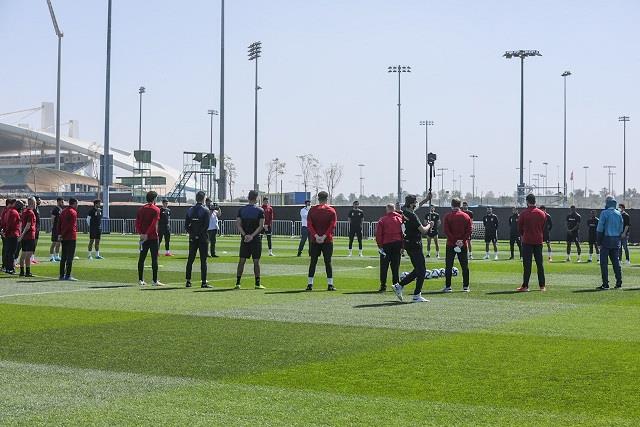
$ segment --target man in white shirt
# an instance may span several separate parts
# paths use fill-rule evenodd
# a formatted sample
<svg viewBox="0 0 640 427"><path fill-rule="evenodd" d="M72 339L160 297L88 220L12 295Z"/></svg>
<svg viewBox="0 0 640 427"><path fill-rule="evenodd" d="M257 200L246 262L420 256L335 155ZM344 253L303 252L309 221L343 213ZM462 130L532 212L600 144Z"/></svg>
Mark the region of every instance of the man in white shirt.
<svg viewBox="0 0 640 427"><path fill-rule="evenodd" d="M297 256L300 257L305 246L306 242L308 238L307 219L308 214L310 207L310 200L305 200L305 206L300 210L301 226L301 239L299 244Z"/></svg>
<svg viewBox="0 0 640 427"><path fill-rule="evenodd" d="M210 257L218 257L215 250L217 236L219 233L219 220L218 215L221 213L217 204L212 204L210 199L207 198L206 204L210 212L210 216L208 230L208 234L210 246Z"/></svg>

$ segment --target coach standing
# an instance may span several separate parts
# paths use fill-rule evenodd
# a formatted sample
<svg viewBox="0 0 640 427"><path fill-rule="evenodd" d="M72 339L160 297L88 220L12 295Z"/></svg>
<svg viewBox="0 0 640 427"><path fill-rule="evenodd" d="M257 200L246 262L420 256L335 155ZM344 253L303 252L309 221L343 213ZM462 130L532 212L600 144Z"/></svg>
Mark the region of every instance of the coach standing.
<svg viewBox="0 0 640 427"><path fill-rule="evenodd" d="M499 222L498 218L493 212L491 207L489 207L486 214L483 218L482 222L483 221L485 237L484 236L486 250L484 259L486 260L490 258L489 254L490 244L491 242L493 244L494 254L494 260L498 260L497 243L497 233Z"/></svg>
<svg viewBox="0 0 640 427"><path fill-rule="evenodd" d="M447 238L446 249L445 278L445 287L442 292L448 293L452 292L451 285L452 269L456 255L461 267L463 279L463 292L470 292L469 283L470 284L467 251L465 242L470 239L472 231L472 222L470 217L460 210L461 203L458 198L453 198L451 202L452 212L446 215L444 221L444 231Z"/></svg>
<svg viewBox="0 0 640 427"><path fill-rule="evenodd" d="M308 238L308 232L307 223L308 215L310 208L310 200L305 200L305 206L300 210L301 230L301 237L298 248L297 256L300 257L305 246L306 242Z"/></svg>
<svg viewBox="0 0 640 427"><path fill-rule="evenodd" d="M274 218L274 214L273 207L271 206L267 197L263 198L262 208L264 212L264 225L263 232L267 239L268 252L269 256L274 256L272 246L272 227Z"/></svg>
<svg viewBox="0 0 640 427"><path fill-rule="evenodd" d="M521 246L520 235L518 231L518 222L519 214L517 208L514 207L512 210L512 214L509 218L510 236L510 260L514 260L514 248L517 243L520 258L522 257L521 252Z"/></svg>
<svg viewBox="0 0 640 427"><path fill-rule="evenodd" d="M403 235L402 230L403 219L402 215L396 212L394 204L386 204L386 214L378 220L376 231L376 241L380 255L380 287L379 292L386 292L386 283L389 266L391 267L393 285L399 284L399 270L401 255Z"/></svg>
<svg viewBox="0 0 640 427"><path fill-rule="evenodd" d="M101 205L101 200L97 199L93 201L93 207L88 211L87 220L89 227L89 229L88 260L93 259L93 253L92 248L95 241L96 259L103 259L100 254L100 243L102 232L102 223L103 213Z"/></svg>
<svg viewBox="0 0 640 427"><path fill-rule="evenodd" d="M622 203L618 205L623 221L623 229L621 237L621 247L619 255L619 258L622 262L622 252L624 248L626 260L626 264L631 265L628 245L628 241L630 234L630 216L626 210L626 206Z"/></svg>
<svg viewBox="0 0 640 427"><path fill-rule="evenodd" d="M185 229L189 236L189 250L186 268L186 288L191 287L191 283L192 267L197 253L199 252L201 268L201 288L211 288L207 283L207 256L209 247L208 236L208 229L210 217L210 210L203 205L205 198L205 192L199 191L196 195L196 204L188 209L185 219Z"/></svg>
<svg viewBox="0 0 640 427"><path fill-rule="evenodd" d="M431 193L418 205L416 195L406 195L405 202L402 212L405 229L404 234L404 249L409 256L414 269L402 279L399 284L393 284L394 291L399 300L403 301L403 288L415 279L416 283L412 301L415 302L428 302L428 300L422 297L421 292L425 278L426 269L425 260L422 243L422 236L427 234L433 225L432 222L423 227L415 212L418 206L426 204L431 199Z"/></svg>
<svg viewBox="0 0 640 427"><path fill-rule="evenodd" d="M75 256L77 233L77 209L78 203L75 198L70 198L68 202L68 206L63 209L60 215L58 226L58 238L61 243L61 259L59 271L59 280L76 281L71 275L73 260Z"/></svg>
<svg viewBox="0 0 640 427"><path fill-rule="evenodd" d="M146 195L146 199L147 203L140 208L137 213L135 224L136 231L139 236L139 250L138 271L139 285L142 286L146 285L144 278L144 266L147 255L150 251L152 263L153 286L164 286L158 280L158 257L159 245L158 224L160 217L160 210L155 203L157 196L156 191L149 191Z"/></svg>
<svg viewBox="0 0 640 427"><path fill-rule="evenodd" d="M624 226L622 215L616 208L616 200L611 196L607 196L604 210L600 214L597 230L598 245L600 246L600 264L602 280L602 285L597 288L599 290L609 290L608 269L608 261L610 258L616 279L615 289L620 289L622 286L622 272L620 264L619 253L621 245L621 237Z"/></svg>
<svg viewBox="0 0 640 427"><path fill-rule="evenodd" d="M354 201L351 209L348 214L349 222L349 235L348 256L351 257L352 255L352 251L354 238L357 238L358 242L359 256L362 257L363 255L363 251L362 240L363 236L362 229L364 218L364 214L363 210L359 208L359 201Z"/></svg>
<svg viewBox="0 0 640 427"><path fill-rule="evenodd" d="M543 262L542 248L546 215L544 212L536 207L536 200L534 194L528 194L526 198L527 203L527 207L520 215L518 222L518 228L521 236L522 244L523 274L523 282L521 286L515 290L519 292L529 292L529 283L532 267L532 258L535 258L540 291L544 292L546 290L545 281L545 276Z"/></svg>
<svg viewBox="0 0 640 427"><path fill-rule="evenodd" d="M166 198L162 200L162 206L158 209L160 209L160 219L158 224L159 236L159 244L160 246L164 237L165 243L165 256L173 256L170 250L170 242L171 234L170 227L171 211L169 207L169 202Z"/></svg>

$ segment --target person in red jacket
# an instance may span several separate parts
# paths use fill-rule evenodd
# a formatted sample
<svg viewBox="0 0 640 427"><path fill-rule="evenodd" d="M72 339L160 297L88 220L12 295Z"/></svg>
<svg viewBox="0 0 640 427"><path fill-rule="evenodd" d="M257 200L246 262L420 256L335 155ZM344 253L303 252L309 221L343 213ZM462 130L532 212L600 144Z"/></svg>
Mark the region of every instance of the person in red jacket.
<svg viewBox="0 0 640 427"><path fill-rule="evenodd" d="M544 212L536 207L536 200L534 194L530 194L526 196L527 205L527 209L520 214L518 221L518 229L521 236L522 244L523 276L523 284L516 290L519 292L529 292L529 283L532 267L532 258L535 259L540 290L544 292L546 290L542 251L543 245L545 224L547 216Z"/></svg>
<svg viewBox="0 0 640 427"><path fill-rule="evenodd" d="M68 206L64 209L60 215L57 233L58 239L61 243L61 252L62 252L60 264L59 275L59 280L77 281L71 275L73 260L75 256L77 233L77 209L78 203L75 198L70 198L68 202Z"/></svg>
<svg viewBox="0 0 640 427"><path fill-rule="evenodd" d="M393 284L398 284L400 280L399 277L399 269L401 257L403 234L402 230L403 218L402 214L396 212L394 204L386 204L386 214L378 220L376 231L376 242L379 249L380 257L380 287L379 292L385 292L388 270L390 265L391 269Z"/></svg>
<svg viewBox="0 0 640 427"><path fill-rule="evenodd" d="M12 198L3 212L3 235L5 240L3 250L3 264L5 268L5 272L9 274L15 274L15 259L14 255L18 246L18 238L20 234L20 227L21 225L20 216L15 206L16 204L16 200Z"/></svg>
<svg viewBox="0 0 640 427"><path fill-rule="evenodd" d="M470 217L460 209L461 205L461 201L457 198L453 198L451 202L452 211L444 219L444 232L447 238L446 249L445 276L445 286L442 292L452 292L451 285L451 281L453 265L456 256L457 256L461 267L463 279L463 292L470 292L469 283L468 252L466 242L470 240L472 231L472 221Z"/></svg>
<svg viewBox="0 0 640 427"><path fill-rule="evenodd" d="M146 285L144 278L144 264L148 253L151 253L152 264L153 286L163 286L158 280L158 258L159 244L158 223L160 219L160 209L154 204L158 194L154 191L149 191L146 195L147 203L138 210L135 222L136 233L140 235L139 244L138 277L140 286Z"/></svg>
<svg viewBox="0 0 640 427"><path fill-rule="evenodd" d="M323 255L327 277L328 291L336 291L333 281L332 266L333 240L333 233L337 220L337 215L335 209L328 205L328 193L324 191L320 191L317 196L319 204L312 207L309 211L307 219L307 225L310 241L309 253L310 257L310 261L307 291L313 291L314 277L317 263L320 255Z"/></svg>
<svg viewBox="0 0 640 427"><path fill-rule="evenodd" d="M269 252L269 256L274 256L272 248L272 226L274 218L274 214L273 207L271 206L267 197L263 198L262 208L264 212L264 224L263 233L266 235L268 248Z"/></svg>
<svg viewBox="0 0 640 427"><path fill-rule="evenodd" d="M31 265L31 260L36 247L37 223L35 212L36 205L36 201L33 197L29 197L27 202L27 206L23 211L21 217L22 230L18 240L20 242L22 251L20 257L20 277L33 277L30 269ZM25 271L25 263L26 265L26 274Z"/></svg>

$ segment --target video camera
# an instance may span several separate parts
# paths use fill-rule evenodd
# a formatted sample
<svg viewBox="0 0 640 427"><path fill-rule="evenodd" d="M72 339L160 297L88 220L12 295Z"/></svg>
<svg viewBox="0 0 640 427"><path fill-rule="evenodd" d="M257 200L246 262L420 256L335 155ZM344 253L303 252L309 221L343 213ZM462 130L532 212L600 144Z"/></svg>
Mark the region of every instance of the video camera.
<svg viewBox="0 0 640 427"><path fill-rule="evenodd" d="M434 166L435 162L437 159L437 155L434 153L429 152L427 156L427 164L430 166Z"/></svg>

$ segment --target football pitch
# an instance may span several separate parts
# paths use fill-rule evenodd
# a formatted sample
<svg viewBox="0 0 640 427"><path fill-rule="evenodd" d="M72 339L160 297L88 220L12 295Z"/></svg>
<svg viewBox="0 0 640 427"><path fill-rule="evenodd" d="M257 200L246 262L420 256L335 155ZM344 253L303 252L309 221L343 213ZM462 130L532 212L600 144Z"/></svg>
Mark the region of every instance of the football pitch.
<svg viewBox="0 0 640 427"><path fill-rule="evenodd" d="M598 263L564 263L564 245L554 245L554 263L546 263L548 292L538 292L534 267L531 293L514 293L521 280L521 263L507 260L507 243L500 243L500 261L482 261L484 243L475 241L470 294L461 292L461 277L454 278L454 294L440 294L445 279L426 280L423 295L431 301L423 304L399 303L392 292L378 294L378 258L373 241L366 241L364 257L346 257L346 240L336 240L334 255L335 292L327 292L323 263L319 263L314 292L305 292L308 258L296 258L297 239L274 238L275 257L262 257L262 283L267 290L253 290L252 268L247 264L242 290L234 291L238 237L222 237L218 243L219 258L209 260L209 280L214 289L200 289L198 260L194 265L194 288L183 287L187 242L185 236L172 238L173 258L160 257L160 279L166 287L137 286L137 237L105 235L101 252L106 260L87 260L85 235L80 238L73 274L79 282L58 282L58 264L45 262L33 267L34 279L0 275L0 425L223 425L227 426L292 425L640 425L640 267L624 265L624 289L597 293L600 283ZM444 261L430 258L426 268L444 267ZM43 238L38 251L42 261L49 245ZM408 260L403 260L401 271L411 270ZM640 260L634 247L631 260Z"/></svg>

